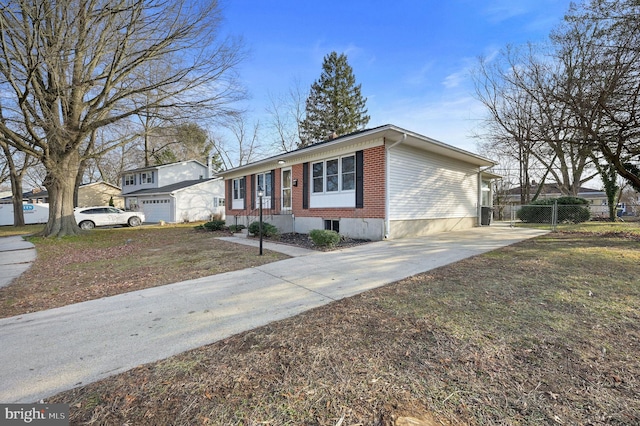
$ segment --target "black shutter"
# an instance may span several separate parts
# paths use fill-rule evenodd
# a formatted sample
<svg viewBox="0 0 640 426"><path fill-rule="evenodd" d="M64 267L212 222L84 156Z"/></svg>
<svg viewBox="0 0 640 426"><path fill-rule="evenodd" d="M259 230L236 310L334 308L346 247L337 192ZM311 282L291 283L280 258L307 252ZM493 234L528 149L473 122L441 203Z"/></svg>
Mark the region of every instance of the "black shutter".
<svg viewBox="0 0 640 426"><path fill-rule="evenodd" d="M303 163L303 167L302 188L302 193L303 209L309 209L309 163L307 162Z"/></svg>
<svg viewBox="0 0 640 426"><path fill-rule="evenodd" d="M244 188L243 201L242 209L245 210L247 205L246 201L247 195L247 180L245 175L242 179L242 187Z"/></svg>
<svg viewBox="0 0 640 426"><path fill-rule="evenodd" d="M275 175L275 170L272 170L271 173L271 209L275 209L276 204L276 194Z"/></svg>
<svg viewBox="0 0 640 426"><path fill-rule="evenodd" d="M227 210L232 210L233 202L233 180L231 179L227 181L227 200L225 201L225 205Z"/></svg>
<svg viewBox="0 0 640 426"><path fill-rule="evenodd" d="M256 194L256 183L255 174L252 174L250 178L251 182L251 210L255 210L256 208L255 204Z"/></svg>
<svg viewBox="0 0 640 426"><path fill-rule="evenodd" d="M356 177L355 175L356 181L356 208L364 208L364 183L363 160L363 151L361 150L356 152L355 158L356 160L356 171L355 169Z"/></svg>

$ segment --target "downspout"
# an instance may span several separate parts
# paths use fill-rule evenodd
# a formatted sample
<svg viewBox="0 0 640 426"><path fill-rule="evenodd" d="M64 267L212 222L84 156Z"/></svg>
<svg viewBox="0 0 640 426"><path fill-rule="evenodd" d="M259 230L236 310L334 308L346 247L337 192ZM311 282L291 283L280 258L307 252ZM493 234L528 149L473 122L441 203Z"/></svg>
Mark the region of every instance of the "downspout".
<svg viewBox="0 0 640 426"><path fill-rule="evenodd" d="M402 137L396 141L386 148L386 153L385 164L386 168L385 185L385 233L384 238L387 239L389 238L390 228L390 175L391 171L390 162L390 150L405 141L407 137L407 133L403 133Z"/></svg>
<svg viewBox="0 0 640 426"><path fill-rule="evenodd" d="M174 221L171 223L176 223L177 221L176 215L177 203L175 195L173 192L169 194L171 199L171 219Z"/></svg>

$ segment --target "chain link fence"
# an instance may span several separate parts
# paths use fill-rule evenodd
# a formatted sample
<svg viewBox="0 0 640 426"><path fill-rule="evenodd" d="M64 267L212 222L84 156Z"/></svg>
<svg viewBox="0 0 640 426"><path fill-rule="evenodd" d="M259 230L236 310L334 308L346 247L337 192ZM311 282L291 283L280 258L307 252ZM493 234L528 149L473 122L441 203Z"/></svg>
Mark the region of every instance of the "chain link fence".
<svg viewBox="0 0 640 426"><path fill-rule="evenodd" d="M493 219L499 221L508 221L512 227L521 226L531 226L547 228L555 231L559 225L579 223L587 221L609 221L609 208L605 205L566 205L557 204L541 205L534 204L526 205L501 205L493 207ZM616 207L616 221L640 221L640 205L633 205L622 203Z"/></svg>

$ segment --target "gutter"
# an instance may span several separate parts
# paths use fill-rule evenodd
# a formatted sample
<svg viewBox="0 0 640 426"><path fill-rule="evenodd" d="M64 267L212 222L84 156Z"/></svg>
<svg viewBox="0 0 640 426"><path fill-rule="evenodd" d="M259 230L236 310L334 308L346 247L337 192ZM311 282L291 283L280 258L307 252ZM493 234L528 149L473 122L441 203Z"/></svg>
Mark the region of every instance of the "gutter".
<svg viewBox="0 0 640 426"><path fill-rule="evenodd" d="M407 133L403 133L402 137L398 140L392 143L390 146L386 147L385 166L386 170L385 183L385 232L384 239L388 239L390 231L390 175L391 171L390 162L390 150L400 144L404 142L407 138Z"/></svg>

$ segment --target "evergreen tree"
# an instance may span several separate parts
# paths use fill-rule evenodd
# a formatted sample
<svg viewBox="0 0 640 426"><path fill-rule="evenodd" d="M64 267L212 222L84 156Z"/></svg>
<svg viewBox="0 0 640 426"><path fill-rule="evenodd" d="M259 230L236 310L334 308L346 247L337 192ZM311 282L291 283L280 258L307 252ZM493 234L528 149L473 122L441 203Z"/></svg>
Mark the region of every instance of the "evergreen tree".
<svg viewBox="0 0 640 426"><path fill-rule="evenodd" d="M365 128L370 118L365 107L366 100L361 93L361 85L356 85L355 77L352 68L348 63L346 55L332 52L324 58L323 69L320 79L314 82L306 102L306 115L300 124L300 140L299 148L328 139L332 134L343 135Z"/></svg>

